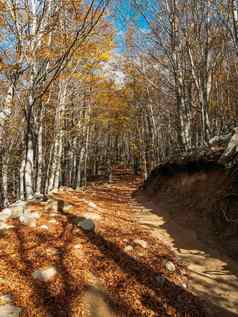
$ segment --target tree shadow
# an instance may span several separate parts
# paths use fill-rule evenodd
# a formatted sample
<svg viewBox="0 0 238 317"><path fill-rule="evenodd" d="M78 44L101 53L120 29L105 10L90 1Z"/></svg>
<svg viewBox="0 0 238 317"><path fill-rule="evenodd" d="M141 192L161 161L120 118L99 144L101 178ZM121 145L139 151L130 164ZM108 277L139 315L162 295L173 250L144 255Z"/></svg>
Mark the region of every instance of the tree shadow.
<svg viewBox="0 0 238 317"><path fill-rule="evenodd" d="M4 260L8 267L12 272L16 272L21 275L21 279L31 288L33 294L30 305L33 305L41 310L44 314L44 316L57 317L68 317L72 316L72 304L76 298L83 297L85 293L86 293L93 298L101 297L107 304L109 306L112 313L110 316L115 316L113 313L127 312L128 316L142 317L143 315L131 307L119 296L111 296L107 291L100 289L93 285L87 284L81 285L73 278L64 262L68 247L72 240L73 236L69 232L69 225L66 224L61 234L56 238L49 233L45 233L43 239L41 234L40 239L43 245L48 241L48 247L55 247L55 243L58 239L62 239L63 241L62 245L57 247L57 253L58 255L53 264L56 268L61 281L61 286L62 290L55 297L52 293L48 283L33 278L31 273L36 269L34 261L29 259L28 252L32 249L26 247L26 239L19 228L14 228L14 232L17 238L17 253L18 259L16 260L7 254L0 256L0 258ZM96 303L91 303L89 317L93 317L97 316L106 317L103 313L99 315L94 314L94 307L98 308ZM74 223L75 219L73 216L69 218ZM21 266L20 270L18 266L20 260Z"/></svg>
<svg viewBox="0 0 238 317"><path fill-rule="evenodd" d="M158 238L163 232L167 235L168 233L168 239L172 246L178 250L179 256L183 259L186 264L193 264L196 266L204 267L204 272L195 271L191 270L191 283L196 282L196 284L201 286L201 291L196 294L201 294L201 297L207 299L209 308L212 311L216 312L214 316L238 316L238 314L233 313L222 307L225 304L230 305L230 303L225 303L223 298L212 288L212 284L204 282L204 278L216 281L217 284L221 290L226 289L229 293L229 287L238 292L238 286L237 282L231 282L225 277L234 275L238 277L237 263L224 254L222 254L220 246L213 239L209 244L206 239L206 244L200 237L200 233L196 232L196 223L194 226L188 227L176 222L176 217L171 211L171 206L173 206L174 197L169 198L169 193L161 193L160 198L162 201L158 203L158 193L155 201L153 194L147 195L143 190L138 190L132 194L137 203L143 206L145 210L138 216L145 220L140 222L149 230L154 232ZM204 262L204 258L211 259L224 263L221 272L216 271L206 270ZM238 309L238 306L234 301L232 309ZM224 276L224 278L218 280L217 276L219 273L219 277ZM181 209L184 213L190 206L187 208ZM167 200L167 203L163 203L163 198ZM156 215L154 216L150 217L150 215ZM211 239L209 235L208 240ZM201 278L198 277L200 274Z"/></svg>

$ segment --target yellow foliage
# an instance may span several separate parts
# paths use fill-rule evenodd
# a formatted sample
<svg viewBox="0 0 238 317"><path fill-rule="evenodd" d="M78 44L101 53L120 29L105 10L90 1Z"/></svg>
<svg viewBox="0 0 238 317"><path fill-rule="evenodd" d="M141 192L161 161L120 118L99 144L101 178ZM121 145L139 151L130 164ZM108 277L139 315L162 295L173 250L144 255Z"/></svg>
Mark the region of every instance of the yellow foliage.
<svg viewBox="0 0 238 317"><path fill-rule="evenodd" d="M5 21L4 17L0 15L0 27L4 26L5 25Z"/></svg>
<svg viewBox="0 0 238 317"><path fill-rule="evenodd" d="M0 11L4 11L6 7L4 1L0 0Z"/></svg>

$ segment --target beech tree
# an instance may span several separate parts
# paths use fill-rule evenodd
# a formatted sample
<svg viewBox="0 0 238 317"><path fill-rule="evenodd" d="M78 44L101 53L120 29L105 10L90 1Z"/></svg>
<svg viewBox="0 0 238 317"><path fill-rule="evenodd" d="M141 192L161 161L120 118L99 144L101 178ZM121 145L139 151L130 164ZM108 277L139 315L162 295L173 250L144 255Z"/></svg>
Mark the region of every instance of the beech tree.
<svg viewBox="0 0 238 317"><path fill-rule="evenodd" d="M0 164L1 204L5 206L15 199L29 199L37 193L46 194L50 191L61 186L69 186L76 188L87 185L88 181L99 176L106 176L108 181L113 180L113 166L118 165L129 167L146 178L154 167L168 157L182 155L208 146L211 137L228 133L235 126L238 114L237 105L237 9L234 1L199 1L165 0L141 1L131 0L132 12L122 52L116 51L116 31L111 13L118 15L119 10L113 6L122 4L112 0L109 13L109 0L93 1L42 1L9 0L0 2L0 67L1 75L0 98Z"/></svg>

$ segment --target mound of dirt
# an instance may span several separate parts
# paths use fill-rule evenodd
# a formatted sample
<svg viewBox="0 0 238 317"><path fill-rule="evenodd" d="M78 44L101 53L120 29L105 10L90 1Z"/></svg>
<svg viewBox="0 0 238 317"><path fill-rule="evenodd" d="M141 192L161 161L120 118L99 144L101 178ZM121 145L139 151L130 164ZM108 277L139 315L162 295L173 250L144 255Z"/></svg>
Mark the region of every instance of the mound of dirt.
<svg viewBox="0 0 238 317"><path fill-rule="evenodd" d="M143 190L150 198L154 202L162 209L170 214L176 222L195 231L199 238L204 241L207 237L219 240L227 254L238 260L238 191L236 169L228 169L223 165L217 162L219 155L210 155L196 159L193 157L185 158L179 161L167 162L155 168L143 186Z"/></svg>

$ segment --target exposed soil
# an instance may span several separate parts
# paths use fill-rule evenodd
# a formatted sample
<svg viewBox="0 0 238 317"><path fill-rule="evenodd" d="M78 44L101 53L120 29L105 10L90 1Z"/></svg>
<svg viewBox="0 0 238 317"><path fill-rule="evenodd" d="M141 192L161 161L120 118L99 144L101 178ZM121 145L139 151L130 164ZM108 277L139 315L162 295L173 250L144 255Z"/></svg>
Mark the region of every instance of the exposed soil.
<svg viewBox="0 0 238 317"><path fill-rule="evenodd" d="M207 309L215 316L238 316L238 273L237 256L237 226L224 219L225 198L228 192L234 188L231 178L223 167L213 162L209 163L200 162L181 165L170 165L155 170L144 186L144 190L137 193L135 199L145 207L137 216L138 221L146 227L156 238L161 240L173 249L188 267L191 276L190 285L193 293L200 296L208 301ZM237 216L237 199L233 206L233 210L236 214L231 216Z"/></svg>

